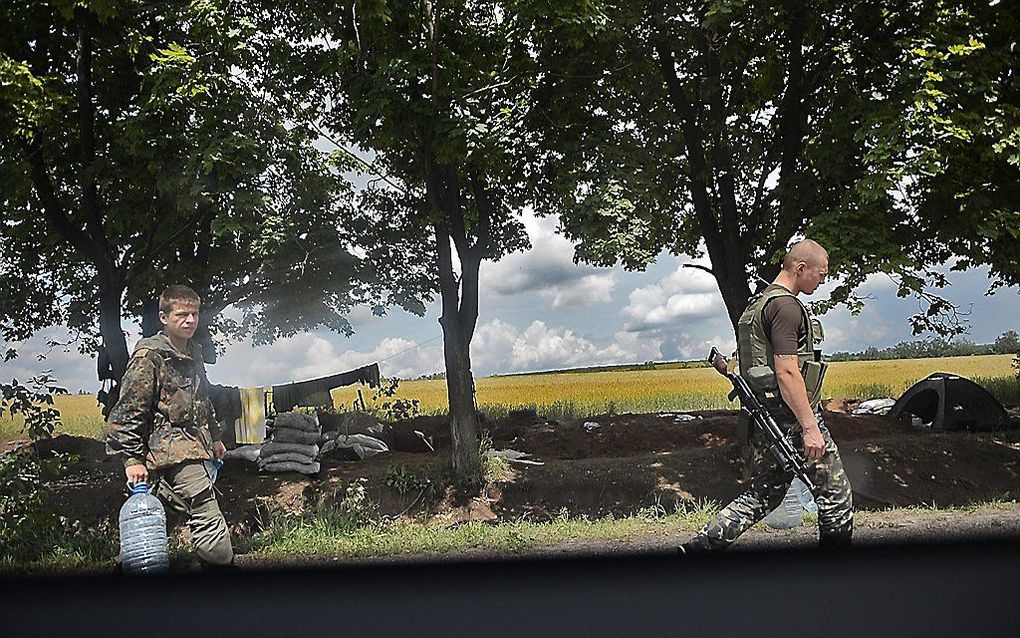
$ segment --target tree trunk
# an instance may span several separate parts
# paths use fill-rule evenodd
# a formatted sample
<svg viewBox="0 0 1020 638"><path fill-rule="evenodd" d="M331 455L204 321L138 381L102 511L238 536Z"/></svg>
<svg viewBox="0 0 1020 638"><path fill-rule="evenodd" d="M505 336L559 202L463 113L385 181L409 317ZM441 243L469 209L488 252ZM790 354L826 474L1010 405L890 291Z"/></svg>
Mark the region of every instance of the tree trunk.
<svg viewBox="0 0 1020 638"><path fill-rule="evenodd" d="M105 404L107 408L112 407L118 399L120 382L124 375L130 355L121 322L121 304L125 286L116 276L101 270L98 274L100 281L99 289L100 333L110 361L115 381L109 393L109 397Z"/></svg>
<svg viewBox="0 0 1020 638"><path fill-rule="evenodd" d="M427 178L426 182L430 206L441 214L444 220L452 220L452 224L442 221L434 225L437 265L442 303L442 315L439 321L444 331L444 354L452 444L452 461L455 475L465 488L475 488L481 479L478 428L470 359L470 344L477 318L478 289L477 285L480 260L466 245L457 184L455 178L444 179L431 153L426 153ZM459 281L453 270L451 238L457 243L462 275Z"/></svg>
<svg viewBox="0 0 1020 638"><path fill-rule="evenodd" d="M738 238L728 237L718 233L713 234L706 231L706 244L712 266L712 273L716 280L735 334L738 321L746 306L751 294L751 288L748 283L746 269Z"/></svg>
<svg viewBox="0 0 1020 638"><path fill-rule="evenodd" d="M460 325L456 312L450 312L444 307L443 316L440 320L444 333L444 353L452 445L452 461L455 474L461 481L472 482L481 478L479 448L478 425L474 392L474 384L470 360L470 343L471 335L465 335L464 327Z"/></svg>

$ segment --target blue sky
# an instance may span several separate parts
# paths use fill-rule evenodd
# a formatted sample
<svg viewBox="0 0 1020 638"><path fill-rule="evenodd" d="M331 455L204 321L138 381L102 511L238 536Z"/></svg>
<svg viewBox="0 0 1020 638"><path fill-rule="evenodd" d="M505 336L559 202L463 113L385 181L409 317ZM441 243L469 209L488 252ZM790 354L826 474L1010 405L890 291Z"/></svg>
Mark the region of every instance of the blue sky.
<svg viewBox="0 0 1020 638"><path fill-rule="evenodd" d="M475 376L592 365L701 358L712 344L732 350L733 340L724 307L713 278L702 270L681 267L686 261L664 254L644 272L628 272L620 268L598 268L574 264L572 244L555 233L555 220L524 216L533 247L494 263L484 262L481 273L480 317L471 349ZM208 368L213 382L243 386L266 385L315 377L378 361L384 375L406 378L443 371L439 304L431 304L422 318L398 309L378 318L367 308L357 308L349 318L356 331L351 339L322 330L300 335L258 349L245 342L231 343L217 364ZM860 292L871 296L860 316L853 317L842 307L823 316L827 351L858 351L872 345L883 347L913 338L907 318L918 310L917 300L896 298L896 287L886 276L871 277ZM1020 295L1017 288L1002 288L992 297L984 296L989 283L984 268L950 275L952 285L941 293L970 312L970 340L989 343L1006 330L1020 328ZM65 329L51 328L18 346L20 358L1 365L0 378L23 378L49 368L68 390L96 390L95 361L60 349L50 350L42 362L37 355L47 352L46 337L66 337ZM822 298L836 284L827 282L811 299ZM138 326L128 326L130 345L138 338Z"/></svg>

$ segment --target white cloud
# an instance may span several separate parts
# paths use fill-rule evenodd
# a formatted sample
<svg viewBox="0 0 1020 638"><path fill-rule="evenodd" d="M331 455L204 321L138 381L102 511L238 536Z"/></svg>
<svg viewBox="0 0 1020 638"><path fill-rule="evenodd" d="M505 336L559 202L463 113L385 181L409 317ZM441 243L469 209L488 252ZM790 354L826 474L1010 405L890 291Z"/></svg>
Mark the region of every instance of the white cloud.
<svg viewBox="0 0 1020 638"><path fill-rule="evenodd" d="M601 347L571 330L563 327L551 327L537 320L523 330L496 319L479 327L472 345L472 357L475 370L482 374L494 372L511 372L625 363L657 359L661 357L661 340L647 338L631 333L619 332L614 335L615 341L605 347Z"/></svg>
<svg viewBox="0 0 1020 638"><path fill-rule="evenodd" d="M660 281L634 290L629 294L629 303L621 312L630 319L625 325L627 331L643 331L672 326L690 320L699 320L726 314L725 307L714 277L703 270L678 266L675 271Z"/></svg>
<svg viewBox="0 0 1020 638"><path fill-rule="evenodd" d="M364 351L349 349L338 353L332 342L318 335L307 333L280 340L268 346L256 348L242 344L233 344L221 364L209 369L213 382L238 385L268 385L315 378L353 369L378 361L382 375L388 377L409 378L441 371L443 367L442 345L420 344L403 338L384 338L370 350Z"/></svg>
<svg viewBox="0 0 1020 638"><path fill-rule="evenodd" d="M682 333L676 341L676 347L682 359L689 360L706 358L712 347L717 347L728 359L737 346L732 334L725 337L717 334L710 338L702 340L692 337L686 333Z"/></svg>
<svg viewBox="0 0 1020 638"><path fill-rule="evenodd" d="M378 361L383 376L407 378L444 371L442 338L422 343L402 338L384 338L369 350L346 350L339 353L331 340L315 334L303 334L278 341L268 346L253 348L250 344L234 344L218 365L209 368L212 382L233 385L277 384L314 378L352 369ZM661 359L661 338L622 331L616 333L612 342L602 347L564 327L552 327L538 320L523 330L496 318L477 327L471 346L473 372L478 376L498 373L638 362Z"/></svg>
<svg viewBox="0 0 1020 638"><path fill-rule="evenodd" d="M821 343L821 348L829 353L844 348L848 340L848 335L846 330L838 325L834 322L828 323L823 320L824 339Z"/></svg>
<svg viewBox="0 0 1020 638"><path fill-rule="evenodd" d="M575 307L586 306L599 303L612 303L612 292L616 284L616 274L608 274L594 274L585 276L568 284L555 286L538 291L540 295L550 300L553 307Z"/></svg>
<svg viewBox="0 0 1020 638"><path fill-rule="evenodd" d="M508 297L533 291L549 301L553 307L581 307L599 303L610 303L617 282L616 273L607 269L573 263L574 248L571 242L556 233L556 222L551 218L539 218L527 210L521 218L532 244L532 249L526 252L508 255L498 262L483 262L480 275L483 295L490 294L501 297Z"/></svg>
<svg viewBox="0 0 1020 638"><path fill-rule="evenodd" d="M859 291L863 294L871 292L894 292L898 289L898 285L889 275L882 273L873 273L867 277L860 287Z"/></svg>
<svg viewBox="0 0 1020 638"><path fill-rule="evenodd" d="M73 393L77 393L81 388L92 393L99 388L95 356L79 354L77 342L66 345L49 346L46 342L53 341L63 344L70 342L70 332L64 327L54 327L41 332L26 341L8 343L0 341L0 355L5 354L8 348L14 348L19 356L8 362L0 362L0 379L6 382L16 379L25 384L30 378L49 370L57 385ZM125 327L128 350L132 349L139 332L137 326L130 324Z"/></svg>

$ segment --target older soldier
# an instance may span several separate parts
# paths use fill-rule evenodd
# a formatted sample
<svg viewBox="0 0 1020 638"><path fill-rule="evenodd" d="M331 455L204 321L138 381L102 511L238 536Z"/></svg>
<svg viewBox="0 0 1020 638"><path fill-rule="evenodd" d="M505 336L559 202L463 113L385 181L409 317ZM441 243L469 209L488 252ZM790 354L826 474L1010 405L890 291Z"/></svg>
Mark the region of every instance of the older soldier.
<svg viewBox="0 0 1020 638"><path fill-rule="evenodd" d="M160 295L158 316L164 327L162 332L138 342L122 381L122 394L108 417L107 453L122 457L128 484L144 481L156 486L155 493L171 510L186 516L197 554L205 566L223 566L233 564L233 552L227 525L218 505L211 480L204 462L223 458L226 451L219 439L219 431L209 397L209 388L200 345L191 339L199 323L200 298L192 289L181 285L172 285Z"/></svg>
<svg viewBox="0 0 1020 638"><path fill-rule="evenodd" d="M814 344L821 339L821 327L798 298L799 293L812 294L827 275L828 255L822 246L811 240L804 240L793 246L785 257L781 271L772 284L751 300L738 322L738 357L741 375L784 430L793 433L794 444L803 446L812 493L818 506L819 546L849 545L852 537L853 513L851 487L844 471L838 450L821 418L820 401L824 368ZM744 532L780 504L792 480L768 450L761 434L755 431L752 435L753 469L749 488L730 503L693 539L677 548L682 554L725 549Z"/></svg>

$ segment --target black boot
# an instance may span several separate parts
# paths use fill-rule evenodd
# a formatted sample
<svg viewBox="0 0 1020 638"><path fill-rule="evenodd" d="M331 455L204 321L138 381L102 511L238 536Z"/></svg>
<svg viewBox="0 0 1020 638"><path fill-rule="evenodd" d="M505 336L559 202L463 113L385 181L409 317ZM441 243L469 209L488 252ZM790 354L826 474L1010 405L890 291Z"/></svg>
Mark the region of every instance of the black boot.
<svg viewBox="0 0 1020 638"><path fill-rule="evenodd" d="M705 539L700 535L680 545L676 549L677 553L682 556L687 557L694 555L705 554L709 553L710 549Z"/></svg>

